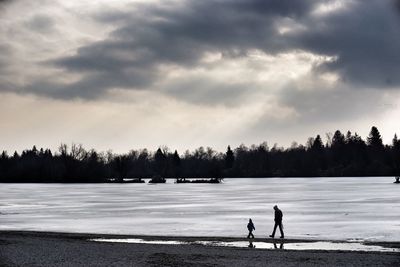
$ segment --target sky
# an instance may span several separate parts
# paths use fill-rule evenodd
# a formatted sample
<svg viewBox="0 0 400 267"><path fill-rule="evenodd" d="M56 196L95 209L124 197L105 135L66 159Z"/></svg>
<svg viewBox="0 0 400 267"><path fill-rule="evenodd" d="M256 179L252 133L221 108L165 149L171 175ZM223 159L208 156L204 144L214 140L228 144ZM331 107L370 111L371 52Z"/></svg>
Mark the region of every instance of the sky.
<svg viewBox="0 0 400 267"><path fill-rule="evenodd" d="M34 146L55 149L62 143L76 143L103 151L110 149L122 154L132 149L147 148L154 151L161 145L183 152L202 146L224 151L229 146L259 144L265 141L272 147L276 142L280 146L289 147L293 141L304 144L308 137L323 136L336 130L356 132L365 139L372 126L378 126L385 143L390 143L395 133L400 134L400 74L400 1L390 0L209 0L205 1L187 0L0 0L0 150L19 151Z"/></svg>

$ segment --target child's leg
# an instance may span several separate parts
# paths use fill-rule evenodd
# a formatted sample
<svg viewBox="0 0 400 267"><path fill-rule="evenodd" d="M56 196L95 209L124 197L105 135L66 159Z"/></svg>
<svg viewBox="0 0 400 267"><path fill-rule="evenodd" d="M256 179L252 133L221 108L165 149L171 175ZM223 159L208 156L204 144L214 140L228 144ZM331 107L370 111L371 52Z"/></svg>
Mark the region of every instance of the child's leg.
<svg viewBox="0 0 400 267"><path fill-rule="evenodd" d="M249 233L247 237L248 238L252 237L253 239L254 237L254 236L252 232L253 231L249 231Z"/></svg>

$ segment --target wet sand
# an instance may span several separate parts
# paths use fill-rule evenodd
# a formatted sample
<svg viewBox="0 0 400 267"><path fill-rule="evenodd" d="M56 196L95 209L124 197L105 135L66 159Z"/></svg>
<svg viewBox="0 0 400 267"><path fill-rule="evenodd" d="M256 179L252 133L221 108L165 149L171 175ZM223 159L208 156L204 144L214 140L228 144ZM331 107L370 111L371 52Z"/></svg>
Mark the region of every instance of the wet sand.
<svg viewBox="0 0 400 267"><path fill-rule="evenodd" d="M202 241L218 241L222 242L245 241L245 238L232 238L176 237L111 235L91 234L81 234L38 232L0 231L0 266L400 266L400 253L388 252L325 251L321 250L309 251L281 250L207 246L195 244L181 244L177 245L97 242L89 241L93 239L132 238L148 240L179 241L185 242ZM399 248L400 244L396 242L386 243L375 243L374 244L388 247ZM310 242L310 240L285 240L285 243L296 242ZM271 241L264 239L256 239L253 241Z"/></svg>

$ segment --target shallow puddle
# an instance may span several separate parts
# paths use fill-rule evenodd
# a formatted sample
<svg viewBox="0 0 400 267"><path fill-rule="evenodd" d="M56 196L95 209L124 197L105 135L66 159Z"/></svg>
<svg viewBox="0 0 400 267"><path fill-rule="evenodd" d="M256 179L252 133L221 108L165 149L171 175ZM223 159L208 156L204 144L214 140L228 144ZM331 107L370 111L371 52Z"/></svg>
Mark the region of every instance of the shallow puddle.
<svg viewBox="0 0 400 267"><path fill-rule="evenodd" d="M239 247L243 248L245 247L261 249L277 249L300 250L332 250L355 251L364 251L387 252L400 252L400 249L381 247L383 246L370 245L366 245L361 243L355 242L330 242L324 241L316 242L294 243L288 243L278 242L274 243L260 242L247 242L243 241L231 242L220 242L200 241L194 242L198 244L216 246Z"/></svg>
<svg viewBox="0 0 400 267"><path fill-rule="evenodd" d="M170 245L193 244L198 244L208 246L231 247L246 248L244 247L259 249L272 249L303 250L330 250L353 251L387 252L400 252L400 249L396 248L390 248L374 245L368 245L358 242L336 242L322 241L314 242L294 243L274 242L276 243L238 241L233 242L211 241L193 241L189 242L181 241L152 240L134 239L101 239L92 239L89 241L103 242L126 243L149 244L163 244Z"/></svg>
<svg viewBox="0 0 400 267"><path fill-rule="evenodd" d="M176 241L156 240L149 240L137 239L133 239L127 238L129 239L92 239L89 241L103 242L122 243L131 243L150 244L157 244L174 245L187 244L191 244L188 242Z"/></svg>

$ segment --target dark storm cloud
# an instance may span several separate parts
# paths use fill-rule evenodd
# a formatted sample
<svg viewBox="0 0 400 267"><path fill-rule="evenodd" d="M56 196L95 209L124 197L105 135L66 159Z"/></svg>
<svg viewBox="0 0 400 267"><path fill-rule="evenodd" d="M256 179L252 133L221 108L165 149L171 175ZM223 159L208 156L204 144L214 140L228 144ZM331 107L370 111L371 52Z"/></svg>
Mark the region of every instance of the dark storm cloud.
<svg viewBox="0 0 400 267"><path fill-rule="evenodd" d="M0 12L1 12L3 7L7 4L11 2L13 0L0 0Z"/></svg>
<svg viewBox="0 0 400 267"><path fill-rule="evenodd" d="M189 68L196 67L205 52L222 52L225 57L234 56L245 56L250 49L256 49L267 48L271 51L278 51L283 49L282 45L277 38L272 37L277 34L275 27L275 19L283 17L297 18L309 12L311 6L311 1L298 1L294 3L288 0L247 1L184 1L178 8L156 7L145 5L138 6L129 14L122 11L119 17L115 11L110 14L101 14L96 16L100 21L110 23L117 22L123 24L112 32L107 40L94 43L80 48L74 56L54 60L49 63L65 70L89 75L76 83L65 85L54 85L55 89L43 90L44 95L48 94L53 97L81 97L85 98L100 95L110 88L118 87L139 89L151 86L156 81L163 78L158 68L167 65L177 65ZM186 95L187 87L182 88L166 89L166 92L178 97ZM41 82L27 90L39 92L41 86L48 89L49 85ZM232 92L224 86L223 95L238 92L237 85L232 84ZM202 95L213 97L218 94L206 93ZM211 81L210 86L214 87L215 82ZM208 81L203 81L205 89ZM181 95L178 90L183 90ZM123 81L119 80L124 77Z"/></svg>
<svg viewBox="0 0 400 267"><path fill-rule="evenodd" d="M393 0L395 6L400 12L400 0Z"/></svg>
<svg viewBox="0 0 400 267"><path fill-rule="evenodd" d="M400 42L398 31L400 25L399 14L396 8L398 1L383 0L353 1L347 7L327 15L317 16L312 13L316 3L326 3L330 1L253 0L215 1L186 1L172 6L138 5L130 11L115 11L98 15L94 18L104 23L119 25L106 40L90 44L78 49L75 55L53 60L49 63L67 71L83 74L82 80L71 84L53 84L46 81L38 81L31 86L27 86L25 90L53 97L68 98L91 98L101 95L110 88L123 88L138 89L153 88L154 83L165 78L161 66L176 66L187 68L202 67L200 60L206 52L219 52L227 56L234 55L245 56L252 49L258 49L270 54L303 50L316 54L337 57L336 61L315 66L315 73L330 71L338 73L342 81L355 87L397 87L400 83L400 56L398 49ZM164 93L192 101L186 85L181 87L177 86L174 90L165 89ZM289 21L294 25L303 27L284 34L279 33L278 28L284 20ZM232 91L225 89L221 91L221 95L241 95L235 84L228 84L225 88L233 87ZM206 95L212 103L213 94L205 94L203 100L207 102ZM207 81L203 81L204 87L207 91Z"/></svg>
<svg viewBox="0 0 400 267"><path fill-rule="evenodd" d="M140 88L150 83L149 79L155 79L156 73L151 76L147 70L138 69L131 72L128 71L124 72L116 72L94 73L88 74L82 79L77 82L69 84L62 84L44 81L38 81L29 86L29 92L39 95L55 98L66 99L71 99L80 98L92 100L99 98L110 88L125 88L127 89L135 86Z"/></svg>
<svg viewBox="0 0 400 267"><path fill-rule="evenodd" d="M121 14L125 21L124 25L113 32L108 40L90 45L78 50L76 56L54 61L57 65L72 71L101 71L111 69L119 69L131 66L146 66L165 63L191 66L197 63L205 51L228 51L232 50L247 51L252 48L259 48L261 42L268 46L277 46L271 37L275 34L273 19L278 16L292 16L301 14L305 8L301 1L291 6L288 1L247 1L195 1L189 2L177 9L152 7L144 5L128 17L125 13ZM132 60L126 60L116 56L118 52L132 55L136 58ZM119 19L114 15L105 20L109 22Z"/></svg>
<svg viewBox="0 0 400 267"><path fill-rule="evenodd" d="M338 72L344 82L353 83L362 87L397 87L400 83L400 77L398 74L400 70L400 55L397 51L400 44L400 36L398 32L400 25L400 17L395 8L394 1L370 0L372 1L360 1L353 4L347 9L329 16L320 21L314 18L307 19L305 23L310 26L305 31L294 34L289 40L300 48L314 53L337 56L337 60L332 62L326 63L319 67L318 71L333 71Z"/></svg>

